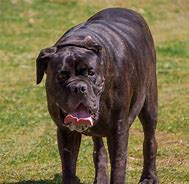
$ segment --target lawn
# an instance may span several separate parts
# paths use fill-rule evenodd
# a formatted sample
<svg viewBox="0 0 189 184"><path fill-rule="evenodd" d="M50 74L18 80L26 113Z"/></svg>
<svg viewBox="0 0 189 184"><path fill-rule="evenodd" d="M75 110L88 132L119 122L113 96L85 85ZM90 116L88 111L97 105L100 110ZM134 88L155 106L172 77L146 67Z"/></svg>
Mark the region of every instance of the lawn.
<svg viewBox="0 0 189 184"><path fill-rule="evenodd" d="M157 163L159 179L161 184L189 184L189 20L189 1L185 0L129 0L125 1L121 0L87 0L0 0L0 115L0 183L5 184L56 184L60 183L60 176L61 168L56 139L56 127L52 121L47 111L46 96L44 88L44 82L37 87L35 83L35 59L41 49L51 45L70 27L84 21L90 16L99 10L106 7L119 6L131 8L139 12L144 16L148 23L152 32L155 41L157 53L157 67L159 94L159 120L157 129L158 149ZM142 167L142 143L143 135L141 125L137 119L131 129L129 144L129 152L127 174L127 184L136 184L139 179ZM90 137L83 137L78 163L77 174L83 184L91 184L94 176L94 168L92 158L92 142Z"/></svg>

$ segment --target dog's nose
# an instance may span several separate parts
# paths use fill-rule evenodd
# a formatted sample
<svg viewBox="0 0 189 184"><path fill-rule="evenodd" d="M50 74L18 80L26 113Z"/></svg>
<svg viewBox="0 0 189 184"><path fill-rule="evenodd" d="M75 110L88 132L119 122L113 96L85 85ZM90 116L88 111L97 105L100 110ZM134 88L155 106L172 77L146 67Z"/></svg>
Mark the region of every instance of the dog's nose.
<svg viewBox="0 0 189 184"><path fill-rule="evenodd" d="M82 93L86 93L87 91L87 85L84 83L76 83L78 84L70 85L70 87L69 87L71 92L77 94Z"/></svg>

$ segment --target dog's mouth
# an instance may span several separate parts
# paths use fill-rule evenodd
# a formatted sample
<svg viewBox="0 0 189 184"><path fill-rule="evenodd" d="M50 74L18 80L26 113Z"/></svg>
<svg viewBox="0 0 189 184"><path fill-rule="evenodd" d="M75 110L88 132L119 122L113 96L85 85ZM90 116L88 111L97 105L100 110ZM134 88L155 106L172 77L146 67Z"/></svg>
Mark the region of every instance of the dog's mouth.
<svg viewBox="0 0 189 184"><path fill-rule="evenodd" d="M66 115L64 119L62 119L65 126L69 128L72 131L82 132L86 131L86 130L94 125L95 115L95 113L94 113L85 106L83 104L79 104L73 112L69 113L63 113L66 114Z"/></svg>
<svg viewBox="0 0 189 184"><path fill-rule="evenodd" d="M90 110L89 110L82 104L81 104L74 110L75 111L69 114L65 117L64 122L65 124L74 123L76 125L85 124L83 125L93 126L93 119L92 119Z"/></svg>

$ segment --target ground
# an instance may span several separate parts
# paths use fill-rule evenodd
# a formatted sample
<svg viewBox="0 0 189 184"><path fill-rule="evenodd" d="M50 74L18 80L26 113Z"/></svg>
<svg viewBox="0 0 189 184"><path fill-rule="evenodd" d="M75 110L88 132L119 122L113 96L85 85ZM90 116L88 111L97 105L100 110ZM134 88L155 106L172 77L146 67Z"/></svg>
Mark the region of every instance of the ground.
<svg viewBox="0 0 189 184"><path fill-rule="evenodd" d="M118 0L93 1L79 0L0 0L0 95L0 183L9 184L21 184L25 183L44 184L56 184L60 183L60 175L61 169L56 140L56 128L47 111L46 96L44 88L44 82L37 87L35 83L35 59L41 49L51 45L70 27L84 21L93 14L103 8L115 6L127 7L135 10L141 13L147 21L154 37L157 53L157 66L159 97L159 120L157 130L158 150L157 161L158 173L161 184L189 184L189 81L189 1L185 0L130 0L126 1ZM139 179L142 167L142 143L143 135L140 123L137 119L130 133L127 175L127 184L136 184ZM94 168L92 158L92 142L90 137L83 137L78 163L77 174L84 184L91 184L94 176Z"/></svg>

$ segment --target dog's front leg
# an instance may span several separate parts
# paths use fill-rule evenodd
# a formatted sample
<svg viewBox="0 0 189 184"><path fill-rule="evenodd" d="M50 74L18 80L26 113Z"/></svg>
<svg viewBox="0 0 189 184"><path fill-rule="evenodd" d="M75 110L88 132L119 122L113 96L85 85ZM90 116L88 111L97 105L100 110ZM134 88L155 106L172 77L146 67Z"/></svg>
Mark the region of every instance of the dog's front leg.
<svg viewBox="0 0 189 184"><path fill-rule="evenodd" d="M102 137L93 137L94 146L93 157L95 168L95 179L94 184L109 184L108 173L108 164L107 166L108 160L107 153L104 145Z"/></svg>
<svg viewBox="0 0 189 184"><path fill-rule="evenodd" d="M58 145L60 155L62 164L62 184L78 184L80 183L78 178L76 176L76 163L78 155L81 139L81 134L80 134L76 132L72 132L68 130L63 130L57 129L57 133Z"/></svg>
<svg viewBox="0 0 189 184"><path fill-rule="evenodd" d="M108 146L110 158L111 166L111 173L110 184L125 184L125 176L127 157L127 147L128 143L129 129L127 125L127 123L125 119L121 119L114 123L114 124L111 129L111 133L109 137L108 135L107 141L108 139Z"/></svg>

